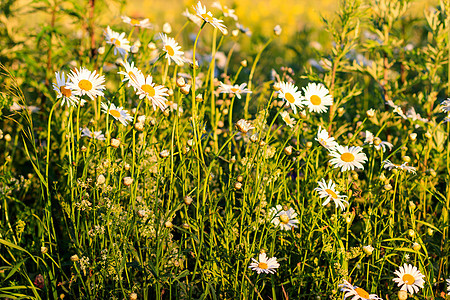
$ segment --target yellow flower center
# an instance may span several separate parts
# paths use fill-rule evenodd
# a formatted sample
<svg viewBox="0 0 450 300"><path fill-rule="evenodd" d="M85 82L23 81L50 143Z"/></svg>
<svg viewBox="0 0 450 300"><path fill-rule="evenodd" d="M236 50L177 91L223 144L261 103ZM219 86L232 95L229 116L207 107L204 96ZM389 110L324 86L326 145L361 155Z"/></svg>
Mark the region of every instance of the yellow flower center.
<svg viewBox="0 0 450 300"><path fill-rule="evenodd" d="M112 110L109 111L112 116L116 118L119 118L121 115L119 111L117 110L112 109Z"/></svg>
<svg viewBox="0 0 450 300"><path fill-rule="evenodd" d="M346 152L347 153L343 153L340 158L341 158L342 161L346 162L350 162L354 161L355 157L352 153Z"/></svg>
<svg viewBox="0 0 450 300"><path fill-rule="evenodd" d="M266 263L262 262L261 261L258 265L258 268L263 269L268 269L268 265Z"/></svg>
<svg viewBox="0 0 450 300"><path fill-rule="evenodd" d="M314 105L320 105L321 103L321 99L320 97L316 95L312 95L310 98L310 102Z"/></svg>
<svg viewBox="0 0 450 300"><path fill-rule="evenodd" d="M130 23L133 25L140 25L140 21L136 19L131 19Z"/></svg>
<svg viewBox="0 0 450 300"><path fill-rule="evenodd" d="M230 90L234 93L238 92L239 90L239 88L234 87L233 86Z"/></svg>
<svg viewBox="0 0 450 300"><path fill-rule="evenodd" d="M165 45L165 47L164 45L165 49L170 56L174 56L175 53L173 48L169 45Z"/></svg>
<svg viewBox="0 0 450 300"><path fill-rule="evenodd" d="M411 285L415 283L415 278L410 274L405 274L402 279L406 284Z"/></svg>
<svg viewBox="0 0 450 300"><path fill-rule="evenodd" d="M327 145L325 140L321 138L319 138L319 143L323 145L324 146L326 146Z"/></svg>
<svg viewBox="0 0 450 300"><path fill-rule="evenodd" d="M148 96L152 97L155 96L156 92L154 88L151 85L145 84L141 86L141 89L148 94Z"/></svg>
<svg viewBox="0 0 450 300"><path fill-rule="evenodd" d="M295 102L295 100L294 96L290 93L285 93L285 98L288 102L293 103Z"/></svg>
<svg viewBox="0 0 450 300"><path fill-rule="evenodd" d="M68 97L70 97L72 94L71 90L67 88L65 87L67 86L61 86L60 88L60 92L61 92L63 96Z"/></svg>
<svg viewBox="0 0 450 300"><path fill-rule="evenodd" d="M121 46L121 42L117 39L116 38L112 38L111 41L111 43L115 45L116 47L120 47Z"/></svg>
<svg viewBox="0 0 450 300"><path fill-rule="evenodd" d="M329 189L325 189L325 193L326 191L333 199L337 199L338 197L338 196L333 190Z"/></svg>
<svg viewBox="0 0 450 300"><path fill-rule="evenodd" d="M83 79L79 81L78 86L81 89L85 91L89 91L91 90L93 86L91 82L89 80Z"/></svg>
<svg viewBox="0 0 450 300"><path fill-rule="evenodd" d="M358 287L356 289L355 287L355 292L361 297L365 299L369 299L370 297L369 293L363 289Z"/></svg>
<svg viewBox="0 0 450 300"><path fill-rule="evenodd" d="M285 214L281 214L283 215L279 216L280 221L285 224L288 224L289 220L290 220L288 216Z"/></svg>
<svg viewBox="0 0 450 300"><path fill-rule="evenodd" d="M201 13L201 17L206 21L210 23L213 22L213 17L206 13L202 14Z"/></svg>

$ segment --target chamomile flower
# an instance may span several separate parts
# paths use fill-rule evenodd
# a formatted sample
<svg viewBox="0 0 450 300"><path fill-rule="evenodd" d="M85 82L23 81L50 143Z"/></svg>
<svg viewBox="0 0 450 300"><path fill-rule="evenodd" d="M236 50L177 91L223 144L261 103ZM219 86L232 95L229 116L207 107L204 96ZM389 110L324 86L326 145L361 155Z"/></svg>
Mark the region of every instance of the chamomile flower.
<svg viewBox="0 0 450 300"><path fill-rule="evenodd" d="M277 86L277 88L279 88L278 94L278 98L281 98L286 100L290 105L292 109L295 114L297 113L297 107L302 108L303 105L301 99L302 96L300 91L296 91L299 89L293 83L289 82L279 82Z"/></svg>
<svg viewBox="0 0 450 300"><path fill-rule="evenodd" d="M225 25L223 24L223 20L220 20L216 18L214 18L211 12L206 10L206 6L203 6L199 0L197 4L197 5L193 7L197 14L197 16L201 18L206 22L210 24L214 27L218 29L222 32L225 36L228 32Z"/></svg>
<svg viewBox="0 0 450 300"><path fill-rule="evenodd" d="M304 93L303 100L303 104L309 107L309 111L312 112L322 113L327 111L329 106L333 105L333 99L328 90L323 84L309 83L307 87L303 89Z"/></svg>
<svg viewBox="0 0 450 300"><path fill-rule="evenodd" d="M233 9L231 9L224 5L222 7L221 3L216 1L216 2L213 3L212 6L221 10L222 11L224 16L227 17L233 18L236 22L238 19L237 15L235 15L235 10Z"/></svg>
<svg viewBox="0 0 450 300"><path fill-rule="evenodd" d="M113 119L120 121L125 127L128 123L128 121L132 121L133 117L127 112L129 111L124 110L123 107L117 107L112 103L107 104L102 102L101 104L102 110L104 113L109 114L115 118Z"/></svg>
<svg viewBox="0 0 450 300"><path fill-rule="evenodd" d="M148 29L152 27L151 23L150 23L148 18L142 20L134 19L136 18L131 18L127 16L123 16L121 17L123 22L133 26L136 27L146 28Z"/></svg>
<svg viewBox="0 0 450 300"><path fill-rule="evenodd" d="M283 120L286 124L288 126L292 128L296 123L295 119L294 118L290 118L290 116L288 112L284 111L283 110L280 114Z"/></svg>
<svg viewBox="0 0 450 300"><path fill-rule="evenodd" d="M450 112L450 98L447 99L442 102L441 103L441 110L448 113Z"/></svg>
<svg viewBox="0 0 450 300"><path fill-rule="evenodd" d="M160 34L160 36L163 42L163 49L166 53L165 58L169 60L168 61L169 65L172 59L177 65L182 65L184 62L183 58L184 52L179 50L181 49L181 48L175 40L175 39L171 37L167 37L167 35L165 34Z"/></svg>
<svg viewBox="0 0 450 300"><path fill-rule="evenodd" d="M131 62L131 65L126 59L125 61L121 61L121 63L125 69L125 71L121 71L117 73L125 76L122 82L124 82L128 81L128 87L131 86L136 90L138 88L136 87L137 81L137 77L140 73L142 76L142 72L138 68L134 66L134 62ZM136 84L131 84L134 83Z"/></svg>
<svg viewBox="0 0 450 300"><path fill-rule="evenodd" d="M72 94L72 90L66 86L71 82L68 80L66 81L64 72L58 73L60 72L55 72L56 82L57 80L56 85L54 82L53 84L53 88L56 92L57 94L57 98L62 98L61 106L62 104L63 106L67 100L67 106L76 106L80 100Z"/></svg>
<svg viewBox="0 0 450 300"><path fill-rule="evenodd" d="M68 76L70 80L66 87L72 90L73 95L80 96L86 95L93 100L98 96L102 96L105 94L101 91L105 89L105 85L103 84L105 81L105 76L97 74L95 70L92 72L82 66L78 71L78 69L72 70Z"/></svg>
<svg viewBox="0 0 450 300"><path fill-rule="evenodd" d="M407 161L400 165L399 164L395 164L388 160L386 160L382 162L384 168L389 170L396 169L402 170L405 171L416 174L416 168L411 166L407 166Z"/></svg>
<svg viewBox="0 0 450 300"><path fill-rule="evenodd" d="M342 211L346 209L344 203L348 205L349 203L345 200L344 200L347 196L343 195L339 195L339 193L336 189L336 186L330 178L328 185L323 177L322 180L318 182L319 187L315 188L315 191L318 191L320 199L321 198L326 198L324 202L322 204L323 206L327 205L332 199L335 203L336 207L340 207Z"/></svg>
<svg viewBox="0 0 450 300"><path fill-rule="evenodd" d="M246 88L247 84L245 83L240 84L242 85L228 85L221 82L220 83L219 93L230 93L235 94L238 99L241 99L241 94L244 94L251 93L253 92Z"/></svg>
<svg viewBox="0 0 450 300"><path fill-rule="evenodd" d="M275 273L277 268L280 266L278 262L276 257L271 257L273 258L268 259L266 253L265 254L264 252L259 254L258 260L252 258L253 262L251 263L250 264L249 269L250 269L257 272L257 274L263 273L270 274L268 273L273 274Z"/></svg>
<svg viewBox="0 0 450 300"><path fill-rule="evenodd" d="M299 220L295 219L297 215L297 213L293 210L295 209L290 208L287 210L283 210L283 207L280 205L275 206L277 207L272 207L269 211L269 215L270 215L272 219L271 221L275 226L276 227L280 226L282 230L292 230L290 229L295 228L299 227L295 224L299 223Z"/></svg>
<svg viewBox="0 0 450 300"><path fill-rule="evenodd" d="M374 136L371 132L366 130L364 134L363 134L365 138L364 144L365 143L372 145L378 150L382 149L383 152L385 152L388 147L390 151L393 147L394 146L390 143L386 141L382 141L378 143L380 144L374 145L374 141L375 137Z"/></svg>
<svg viewBox="0 0 450 300"><path fill-rule="evenodd" d="M137 94L140 99L146 98L151 101L155 111L158 106L163 112L167 107L167 100L168 92L167 94L168 89L161 85L157 85L151 81L154 79L149 74L146 78L141 72L141 74L137 74L136 78L137 78L136 82L131 82L137 89Z"/></svg>
<svg viewBox="0 0 450 300"><path fill-rule="evenodd" d="M411 294L417 293L419 290L419 288L423 288L425 282L423 278L426 277L416 267L406 263L402 266L398 270L394 272L398 277L393 279L394 282L398 283L399 288L401 285L401 290L406 291Z"/></svg>
<svg viewBox="0 0 450 300"><path fill-rule="evenodd" d="M186 17L190 20L190 21L194 23L198 26L200 27L202 24L203 23L202 18L198 17L197 15L191 14L187 8L186 7L186 11L181 14Z"/></svg>
<svg viewBox="0 0 450 300"><path fill-rule="evenodd" d="M447 285L447 293L448 291L447 295L450 295L450 279L446 279Z"/></svg>
<svg viewBox="0 0 450 300"><path fill-rule="evenodd" d="M338 145L330 152L330 156L335 157L330 160L330 163L336 168L341 167L342 172L349 170L353 170L356 168L360 169L364 169L363 163L367 162L367 157L365 153L362 152L362 148L357 146L347 147L349 146L342 146Z"/></svg>
<svg viewBox="0 0 450 300"><path fill-rule="evenodd" d="M326 129L322 129L320 125L319 127L317 137L314 139L317 141L324 147L329 150L334 149L339 144L335 141L334 137L330 137Z"/></svg>
<svg viewBox="0 0 450 300"><path fill-rule="evenodd" d="M340 291L345 292L344 297L344 299L351 298L351 300L360 300L383 299L374 294L370 294L366 291L360 287L354 286L347 281L343 280L344 283L338 286L342 287Z"/></svg>
<svg viewBox="0 0 450 300"><path fill-rule="evenodd" d="M114 55L118 55L116 54L119 53L124 57L130 52L131 48L130 44L129 46L129 41L125 38L125 34L123 31L120 35L119 33L114 31L108 26L106 30L104 32L105 39L107 44L110 44L114 46Z"/></svg>
<svg viewBox="0 0 450 300"><path fill-rule="evenodd" d="M102 133L102 131L95 131L93 132L86 127L82 129L80 127L81 133L81 137L87 137L93 139L102 140L102 141L106 140L105 136Z"/></svg>

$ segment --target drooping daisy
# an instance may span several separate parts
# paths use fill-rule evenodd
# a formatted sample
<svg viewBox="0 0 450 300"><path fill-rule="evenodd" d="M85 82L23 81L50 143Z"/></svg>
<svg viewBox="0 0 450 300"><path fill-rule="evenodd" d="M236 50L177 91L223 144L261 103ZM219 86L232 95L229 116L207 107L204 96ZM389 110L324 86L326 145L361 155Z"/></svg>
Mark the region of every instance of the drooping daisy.
<svg viewBox="0 0 450 300"><path fill-rule="evenodd" d="M296 91L299 89L293 83L289 82L280 82L277 86L277 88L279 88L278 94L278 98L281 98L286 100L290 105L295 114L297 113L297 107L302 108L303 105L301 99L302 96L300 91Z"/></svg>
<svg viewBox="0 0 450 300"><path fill-rule="evenodd" d="M236 124L236 128L241 132L245 134L250 130L255 128L252 124L247 121L243 119L240 119Z"/></svg>
<svg viewBox="0 0 450 300"><path fill-rule="evenodd" d="M168 59L168 64L172 60L178 65L182 65L184 62L183 58L184 52L179 50L181 49L181 48L175 40L175 39L171 37L167 37L167 35L165 34L160 34L160 36L163 42L163 49L166 53L165 58Z"/></svg>
<svg viewBox="0 0 450 300"><path fill-rule="evenodd" d="M367 157L365 153L362 152L362 148L357 146L347 147L349 146L342 146L338 145L332 150L329 155L333 157L329 162L336 168L341 167L342 172L349 170L354 170L355 167L359 169L364 169L363 163L367 162Z"/></svg>
<svg viewBox="0 0 450 300"><path fill-rule="evenodd" d="M81 137L87 137L93 139L102 140L102 141L106 140L105 136L102 133L102 131L95 131L93 132L86 127L82 129L80 127L80 130L82 130L81 135Z"/></svg>
<svg viewBox="0 0 450 300"><path fill-rule="evenodd" d="M221 4L221 3L216 1L216 2L213 3L212 6L221 10L223 13L225 17L229 17L234 19L236 22L238 19L237 15L235 15L235 10L233 9L231 9L224 5L223 7Z"/></svg>
<svg viewBox="0 0 450 300"><path fill-rule="evenodd" d="M114 55L118 55L116 54L119 53L124 57L130 52L131 48L130 44L129 46L129 41L125 38L125 34L123 31L120 35L119 33L114 31L108 26L106 30L104 32L106 43L110 44L114 46Z"/></svg>
<svg viewBox="0 0 450 300"><path fill-rule="evenodd" d="M327 111L329 106L333 105L333 99L328 90L323 84L309 83L307 87L303 89L304 93L303 100L303 104L309 107L309 111L312 112L322 113Z"/></svg>
<svg viewBox="0 0 450 300"><path fill-rule="evenodd" d="M128 121L132 121L133 117L127 112L129 111L124 110L123 107L117 107L112 103L107 104L103 102L101 104L102 110L104 113L109 114L114 117L114 119L120 121L124 126L128 125Z"/></svg>
<svg viewBox="0 0 450 300"><path fill-rule="evenodd" d="M390 143L386 141L381 141L379 138L377 143L375 143L375 138L373 134L369 131L366 130L363 134L365 138L364 144L365 143L372 145L378 150L382 149L383 152L385 152L388 147L390 151L393 147L393 144Z"/></svg>
<svg viewBox="0 0 450 300"><path fill-rule="evenodd" d="M348 205L349 203L345 200L344 199L348 197L344 195L339 195L339 191L336 191L336 186L331 179L329 181L327 185L326 180L322 178L322 180L318 182L319 187L318 187L313 190L318 191L320 199L321 198L326 198L326 199L322 204L323 206L327 205L332 199L335 203L336 207L340 207L343 212L345 210L345 206L344 203Z"/></svg>
<svg viewBox="0 0 450 300"><path fill-rule="evenodd" d="M186 11L181 14L186 17L190 20L190 21L194 23L198 26L200 27L202 24L203 23L202 18L198 17L197 15L191 14L187 8L186 7Z"/></svg>
<svg viewBox="0 0 450 300"><path fill-rule="evenodd" d="M66 86L71 82L68 80L66 81L64 72L58 73L60 72L55 72L56 82L57 80L56 85L54 82L53 84L53 88L56 92L57 94L57 98L62 98L61 106L62 104L63 106L67 100L67 106L76 106L80 100L72 94L72 90Z"/></svg>
<svg viewBox="0 0 450 300"><path fill-rule="evenodd" d="M322 129L320 125L319 128L317 136L315 139L317 141L324 147L329 150L331 150L335 148L339 144L335 141L334 137L330 137L326 129Z"/></svg>
<svg viewBox="0 0 450 300"><path fill-rule="evenodd" d="M136 90L138 88L136 87L137 81L137 76L143 73L138 68L134 66L134 62L128 63L127 59L126 61L121 61L121 63L124 67L126 71L121 71L117 73L125 76L122 82L124 82L128 81L128 87L131 86ZM134 85L132 84L134 81Z"/></svg>
<svg viewBox="0 0 450 300"><path fill-rule="evenodd" d="M441 103L441 110L445 112L450 112L450 98L447 99L442 102Z"/></svg>
<svg viewBox="0 0 450 300"><path fill-rule="evenodd" d="M101 91L105 89L105 84L104 86L105 79L104 75L99 75L95 70L92 72L82 66L79 70L77 69L71 71L71 74L68 75L70 81L67 85L67 88L71 89L73 94L77 96L81 96L86 95L94 101L97 96L102 96L105 94Z"/></svg>
<svg viewBox="0 0 450 300"><path fill-rule="evenodd" d="M123 16L121 17L123 22L131 25L137 27L146 28L148 29L152 27L151 23L150 23L148 18L142 20L134 19L136 18L131 18L127 16Z"/></svg>
<svg viewBox="0 0 450 300"><path fill-rule="evenodd" d="M416 173L416 168L412 166L408 166L407 163L408 162L405 162L402 164L401 165L395 164L388 160L386 160L382 162L384 168L390 170L394 169L398 169L409 172L410 173Z"/></svg>
<svg viewBox="0 0 450 300"><path fill-rule="evenodd" d="M300 221L296 219L297 213L293 210L295 209L289 208L288 210L284 210L282 206L280 205L275 206L277 207L272 207L269 211L269 215L272 219L271 221L275 226L276 227L280 226L282 230L292 230L290 229L295 228L299 227L296 225Z"/></svg>
<svg viewBox="0 0 450 300"><path fill-rule="evenodd" d="M142 73L137 75L137 83L131 82L131 84L136 86L137 90L137 94L139 97L141 99L145 97L152 102L154 110L158 107L163 111L167 108L167 104L166 104L168 93L167 94L168 89L161 85L157 85L151 81L154 80L150 74L146 77Z"/></svg>
<svg viewBox="0 0 450 300"><path fill-rule="evenodd" d="M276 269L280 266L278 262L276 257L271 257L273 258L268 259L266 253L265 254L264 252L259 254L258 260L252 258L253 262L251 263L250 264L249 269L250 269L257 272L257 274L264 273L269 274L273 274L277 271L274 269Z"/></svg>
<svg viewBox="0 0 450 300"><path fill-rule="evenodd" d="M428 124L429 120L425 118L422 118L420 114L416 112L414 107L412 107L407 110L406 115L407 118L412 120L413 121L420 121ZM450 100L448 106L450 110Z"/></svg>
<svg viewBox="0 0 450 300"><path fill-rule="evenodd" d="M288 112L284 111L280 113L281 116L283 120L286 124L288 126L292 128L296 123L294 118L290 118L290 116Z"/></svg>
<svg viewBox="0 0 450 300"><path fill-rule="evenodd" d="M219 93L230 93L235 94L238 99L241 99L241 94L244 94L251 93L253 92L246 88L247 84L245 83L240 84L242 85L228 85L221 82L220 83Z"/></svg>
<svg viewBox="0 0 450 300"><path fill-rule="evenodd" d="M343 280L344 283L338 286L342 287L340 291L345 292L344 297L344 299L351 298L351 300L360 300L383 299L374 294L370 294L366 291L360 287L354 286L347 281Z"/></svg>
<svg viewBox="0 0 450 300"><path fill-rule="evenodd" d="M197 16L201 18L206 22L210 24L214 27L218 29L222 32L225 36L228 32L225 25L223 24L223 20L220 20L216 18L214 18L211 12L206 10L206 6L203 6L199 0L197 4L197 5L193 7L197 14Z"/></svg>
<svg viewBox="0 0 450 300"><path fill-rule="evenodd" d="M419 290L419 288L423 288L424 282L425 282L423 278L426 277L416 267L406 263L402 266L398 270L393 273L399 277L392 280L398 284L399 288L401 285L401 290L406 291L411 294L417 293Z"/></svg>

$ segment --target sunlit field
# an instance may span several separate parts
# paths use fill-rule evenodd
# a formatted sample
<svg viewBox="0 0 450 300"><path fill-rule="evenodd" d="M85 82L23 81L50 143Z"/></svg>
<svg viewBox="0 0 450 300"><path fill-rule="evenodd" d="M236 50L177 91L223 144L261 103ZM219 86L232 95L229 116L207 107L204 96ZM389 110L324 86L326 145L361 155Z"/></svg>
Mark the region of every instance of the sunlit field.
<svg viewBox="0 0 450 300"><path fill-rule="evenodd" d="M0 299L343 299L450 299L450 97L450 2L390 0L340 1L238 1L234 2L154 1L147 2L38 0L31 2L10 0L0 2Z"/></svg>

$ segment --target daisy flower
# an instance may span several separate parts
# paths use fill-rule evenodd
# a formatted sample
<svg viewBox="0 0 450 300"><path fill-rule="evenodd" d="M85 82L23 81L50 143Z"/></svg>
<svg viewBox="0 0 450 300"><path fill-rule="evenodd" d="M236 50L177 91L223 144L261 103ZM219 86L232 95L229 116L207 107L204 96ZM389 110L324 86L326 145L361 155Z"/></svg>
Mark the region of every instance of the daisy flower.
<svg viewBox="0 0 450 300"><path fill-rule="evenodd" d="M173 60L177 65L181 65L185 62L184 61L182 57L184 53L183 51L180 51L181 48L175 40L174 38L169 37L168 38L166 34L160 34L160 36L163 42L163 49L166 53L165 58L168 59L168 62L170 66L170 61Z"/></svg>
<svg viewBox="0 0 450 300"><path fill-rule="evenodd" d="M167 108L167 104L166 104L168 93L167 94L168 89L161 85L157 85L151 81L154 80L150 74L146 77L141 73L136 76L137 79L136 82L130 82L135 86L137 90L137 94L139 97L141 99L145 97L152 102L154 110L158 107L163 111Z"/></svg>
<svg viewBox="0 0 450 300"><path fill-rule="evenodd" d="M241 94L245 94L252 93L252 91L251 91L246 88L247 84L245 83L240 84L242 85L228 85L221 82L220 83L219 92L222 93L230 93L235 94L238 99L241 99Z"/></svg>
<svg viewBox="0 0 450 300"><path fill-rule="evenodd" d="M236 128L241 132L245 134L250 130L252 129L256 129L249 122L243 119L240 119L236 124Z"/></svg>
<svg viewBox="0 0 450 300"><path fill-rule="evenodd" d="M322 113L328 110L327 106L331 106L333 103L333 99L328 90L323 84L309 83L307 87L303 88L304 94L303 98L303 103L309 107L309 111L312 112Z"/></svg>
<svg viewBox="0 0 450 300"><path fill-rule="evenodd" d="M411 294L417 293L419 290L419 288L423 288L424 282L425 282L423 278L426 277L416 267L406 263L402 266L398 270L393 273L399 277L392 280L398 284L399 288L401 285L401 290L406 291Z"/></svg>
<svg viewBox="0 0 450 300"><path fill-rule="evenodd" d="M123 16L121 17L123 22L136 27L146 28L148 29L152 27L151 23L150 23L148 18L142 20L134 19L136 18L131 18L127 16Z"/></svg>
<svg viewBox="0 0 450 300"><path fill-rule="evenodd" d="M200 27L202 24L203 23L202 18L198 17L197 15L191 14L187 8L186 7L186 11L181 14L186 17L190 20L190 21L194 23L198 26Z"/></svg>
<svg viewBox="0 0 450 300"><path fill-rule="evenodd" d="M123 124L124 126L128 125L128 121L132 121L133 117L127 112L129 111L124 110L123 107L117 107L112 103L107 104L102 102L101 104L102 110L104 113L109 114L114 117L115 120L117 120Z"/></svg>
<svg viewBox="0 0 450 300"><path fill-rule="evenodd" d="M278 98L281 98L286 100L290 105L295 114L297 113L297 105L300 109L303 105L301 99L302 96L300 91L296 91L299 89L295 85L289 82L282 82L278 83L277 88L279 88L278 94Z"/></svg>
<svg viewBox="0 0 450 300"><path fill-rule="evenodd" d="M447 285L447 291L448 293L446 294L450 295L450 279L446 279Z"/></svg>
<svg viewBox="0 0 450 300"><path fill-rule="evenodd" d="M283 120L286 124L288 126L292 128L296 123L294 118L290 118L290 116L288 112L284 111L283 110L280 114Z"/></svg>
<svg viewBox="0 0 450 300"><path fill-rule="evenodd" d="M282 230L292 230L290 229L295 228L299 227L296 224L300 221L296 219L297 213L295 213L294 209L290 208L287 210L283 210L283 207L280 205L275 206L277 207L272 207L269 212L269 214L272 218L271 222L276 226L274 227L281 227Z"/></svg>
<svg viewBox="0 0 450 300"><path fill-rule="evenodd" d="M447 99L442 102L441 103L441 110L445 112L450 112L450 98Z"/></svg>
<svg viewBox="0 0 450 300"><path fill-rule="evenodd" d="M204 20L206 22L210 24L214 27L218 29L222 32L225 36L228 32L225 25L222 24L224 20L220 20L216 18L214 18L211 12L206 10L206 6L203 6L199 0L197 4L197 5L193 7L197 14L197 16Z"/></svg>
<svg viewBox="0 0 450 300"><path fill-rule="evenodd" d="M57 80L56 85L54 82L53 84L53 88L56 92L57 94L57 98L62 98L61 106L62 104L63 106L67 100L67 106L76 106L80 100L72 94L72 89L66 87L71 82L68 80L66 81L64 72L58 73L60 72L55 72L56 82Z"/></svg>
<svg viewBox="0 0 450 300"><path fill-rule="evenodd" d="M363 299L361 300L379 299L383 299L374 294L370 294L366 291L360 287L354 286L347 281L343 280L344 283L338 286L342 287L340 291L345 292L344 297L344 299L350 298L351 296L351 300L356 300Z"/></svg>
<svg viewBox="0 0 450 300"><path fill-rule="evenodd" d="M330 156L335 157L330 160L330 163L336 168L341 167L342 172L349 170L354 170L356 166L356 168L360 169L364 169L363 163L367 162L367 157L365 153L362 152L362 148L357 146L347 147L349 146L341 146L339 145L330 151Z"/></svg>
<svg viewBox="0 0 450 300"><path fill-rule="evenodd" d="M82 66L78 71L78 69L72 70L68 77L71 81L67 84L67 88L71 89L74 95L79 96L87 95L91 100L95 100L95 97L104 95L105 94L101 91L105 89L105 84L104 86L105 79L104 75L99 75L95 70L92 72Z"/></svg>
<svg viewBox="0 0 450 300"><path fill-rule="evenodd" d="M252 258L253 262L251 263L250 264L249 269L253 269L252 270L257 272L257 274L264 273L270 274L274 274L277 270L274 270L280 266L278 262L276 257L271 257L273 258L268 259L266 253L260 253L259 256L258 260Z"/></svg>
<svg viewBox="0 0 450 300"><path fill-rule="evenodd" d="M108 26L106 30L104 32L106 43L114 46L114 55L118 55L116 54L119 53L123 56L126 56L129 51L130 53L131 47L129 44L129 41L125 38L125 34L123 31L120 35L119 33L114 31Z"/></svg>
<svg viewBox="0 0 450 300"><path fill-rule="evenodd" d="M137 76L143 73L138 68L134 66L134 62L129 63L125 60L126 61L121 61L121 63L125 69L125 71L121 71L117 73L125 76L125 78L121 81L124 82L128 81L128 87L132 86L135 90L135 92L137 88L136 85L131 84L133 83L137 84Z"/></svg>
<svg viewBox="0 0 450 300"><path fill-rule="evenodd" d="M395 168L396 169L398 169L409 172L410 173L416 173L416 168L411 166L408 166L406 161L402 164L401 165L395 164L388 160L386 160L382 162L384 166L382 166L386 169L391 170Z"/></svg>
<svg viewBox="0 0 450 300"><path fill-rule="evenodd" d="M104 135L103 136L102 131L97 131L91 132L87 127L79 130L82 130L81 135L81 137L86 137L90 138L104 141L106 139Z"/></svg>
<svg viewBox="0 0 450 300"><path fill-rule="evenodd" d="M217 2L217 1L213 3L212 6L221 10L222 11L224 16L227 17L233 18L236 22L238 19L237 15L235 15L235 10L233 9L231 9L224 5L223 7L220 3L221 2Z"/></svg>
<svg viewBox="0 0 450 300"><path fill-rule="evenodd" d="M372 145L378 150L382 149L383 152L387 151L386 150L386 146L390 151L393 147L393 144L390 143L386 141L380 141L378 145L374 145L374 141L375 137L374 136L371 132L366 130L363 134L365 138L364 144L365 143Z"/></svg>
<svg viewBox="0 0 450 300"><path fill-rule="evenodd" d="M347 196L343 195L339 195L339 191L336 191L336 186L331 179L329 181L327 185L326 180L322 178L322 180L318 182L319 187L318 187L313 190L318 191L320 199L321 198L326 198L322 205L324 206L327 205L332 199L335 203L336 207L340 207L343 212L345 208L345 207L344 203L348 205L349 203L345 200L344 200Z"/></svg>
<svg viewBox="0 0 450 300"><path fill-rule="evenodd" d="M339 144L335 141L334 137L330 137L326 129L322 129L320 125L318 130L317 137L314 139L317 141L324 147L329 150L331 150L335 148Z"/></svg>

